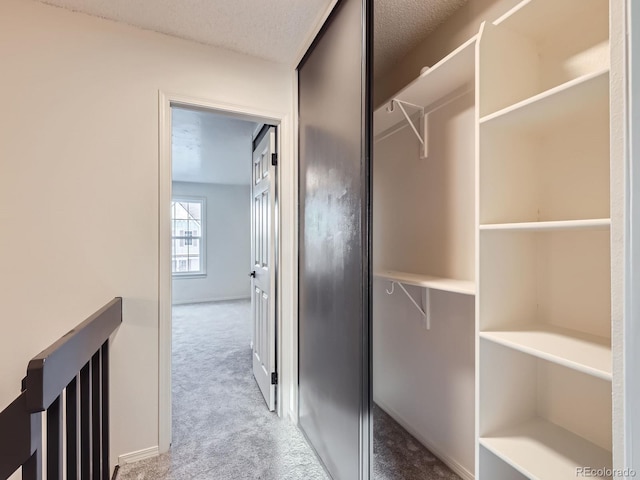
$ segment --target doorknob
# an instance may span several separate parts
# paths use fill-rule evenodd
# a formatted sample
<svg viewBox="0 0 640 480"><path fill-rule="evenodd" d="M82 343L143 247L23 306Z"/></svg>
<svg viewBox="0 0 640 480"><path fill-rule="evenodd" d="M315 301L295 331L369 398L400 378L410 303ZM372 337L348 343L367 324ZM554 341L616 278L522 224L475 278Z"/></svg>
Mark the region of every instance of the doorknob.
<svg viewBox="0 0 640 480"><path fill-rule="evenodd" d="M252 271L249 275L251 277L255 278L256 276L256 271Z"/></svg>

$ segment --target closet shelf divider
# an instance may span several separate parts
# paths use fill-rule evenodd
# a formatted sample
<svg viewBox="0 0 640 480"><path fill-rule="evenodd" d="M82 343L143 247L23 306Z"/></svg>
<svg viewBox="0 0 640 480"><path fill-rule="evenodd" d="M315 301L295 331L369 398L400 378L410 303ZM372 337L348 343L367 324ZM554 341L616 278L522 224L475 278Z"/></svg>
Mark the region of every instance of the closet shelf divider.
<svg viewBox="0 0 640 480"><path fill-rule="evenodd" d="M541 231L564 230L609 230L611 223L610 218L603 218L599 219L566 220L558 221L549 221L527 222L509 223L481 224L478 228L482 231Z"/></svg>
<svg viewBox="0 0 640 480"><path fill-rule="evenodd" d="M480 118L480 125L500 122L510 127L515 126L528 126L546 122L550 120L570 115L576 111L591 105L585 99L608 99L609 77L609 68L587 74L497 111Z"/></svg>
<svg viewBox="0 0 640 480"><path fill-rule="evenodd" d="M479 443L520 472L529 478L540 480L550 480L576 478L582 468L583 476L588 476L586 469L611 469L611 452L602 448L575 434L552 423L539 418L535 418L520 424L505 428L491 435L481 437ZM605 475L594 478L612 478Z"/></svg>
<svg viewBox="0 0 640 480"><path fill-rule="evenodd" d="M548 324L538 323L496 331L484 331L479 334L481 338L551 362L611 382L612 372L611 343L609 339Z"/></svg>

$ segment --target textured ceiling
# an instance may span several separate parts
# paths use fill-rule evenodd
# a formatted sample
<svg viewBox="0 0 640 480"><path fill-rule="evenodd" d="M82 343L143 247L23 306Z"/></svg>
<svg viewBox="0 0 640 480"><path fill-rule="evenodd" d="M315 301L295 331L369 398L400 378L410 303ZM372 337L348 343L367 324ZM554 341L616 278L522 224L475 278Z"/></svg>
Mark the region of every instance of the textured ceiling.
<svg viewBox="0 0 640 480"><path fill-rule="evenodd" d="M465 4L468 0L374 0L374 20L375 24L374 43L374 58L375 78L387 71L404 56L421 42L439 25L458 9Z"/></svg>
<svg viewBox="0 0 640 480"><path fill-rule="evenodd" d="M252 135L257 124L209 112L173 107L172 112L172 177L174 181L243 185L250 185L252 156Z"/></svg>
<svg viewBox="0 0 640 480"><path fill-rule="evenodd" d="M212 45L282 63L292 63L307 36L329 4L331 0L39 0L45 3L163 33L205 44Z"/></svg>
<svg viewBox="0 0 640 480"><path fill-rule="evenodd" d="M297 60L296 55L316 22L330 4L332 0L39 0L45 3L202 43L221 47L281 63L291 64ZM414 47L467 0L374 0L375 16L375 75L385 72Z"/></svg>

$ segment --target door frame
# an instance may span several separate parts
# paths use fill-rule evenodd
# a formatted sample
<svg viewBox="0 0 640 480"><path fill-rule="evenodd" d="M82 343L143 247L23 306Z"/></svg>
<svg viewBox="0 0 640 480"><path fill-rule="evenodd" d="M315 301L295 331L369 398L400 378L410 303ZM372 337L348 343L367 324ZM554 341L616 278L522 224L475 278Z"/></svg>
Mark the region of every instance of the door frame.
<svg viewBox="0 0 640 480"><path fill-rule="evenodd" d="M158 198L159 202L158 289L159 326L158 340L158 449L160 453L168 451L171 445L172 431L171 393L172 317L171 233L170 218L170 206L172 191L172 133L171 110L173 106L205 110L239 119L270 124L277 127L276 147L279 155L279 168L276 177L277 190L279 197L274 199L278 213L278 220L276 224L277 239L275 243L276 265L276 283L272 286L276 294L276 360L278 367L279 383L276 395L277 406L276 411L280 417L291 409L289 400L292 396L291 391L298 385L294 380L290 358L298 356L289 351L293 347L291 331L293 322L291 303L295 299L283 297L287 290L283 286L284 270L282 266L284 262L297 265L297 259L293 258L291 252L282 249L283 235L283 221L293 226L290 208L282 208L282 202L293 203L289 198L291 189L281 188L288 182L293 184L293 172L291 168L282 168L283 165L293 165L293 156L290 148L291 130L289 113L268 111L246 106L235 105L179 94L159 91L159 173Z"/></svg>

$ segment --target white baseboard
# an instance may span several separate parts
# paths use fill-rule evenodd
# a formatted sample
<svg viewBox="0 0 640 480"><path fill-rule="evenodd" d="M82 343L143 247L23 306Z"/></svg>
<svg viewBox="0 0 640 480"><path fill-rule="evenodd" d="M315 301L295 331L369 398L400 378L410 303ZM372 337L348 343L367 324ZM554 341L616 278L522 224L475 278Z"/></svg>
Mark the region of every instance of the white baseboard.
<svg viewBox="0 0 640 480"><path fill-rule="evenodd" d="M475 480L475 476L461 464L457 461L444 453L435 445L412 427L409 423L404 421L401 415L383 402L379 401L378 399L374 399L374 402L387 413L408 432L412 435L437 457L457 474L465 480Z"/></svg>
<svg viewBox="0 0 640 480"><path fill-rule="evenodd" d="M289 419L294 425L298 426L298 417L295 411L293 410L289 410L288 415Z"/></svg>
<svg viewBox="0 0 640 480"><path fill-rule="evenodd" d="M185 300L173 301L171 305L182 305L203 303L218 302L226 301L245 300L250 300L252 297L244 295L242 296L218 297L202 299Z"/></svg>
<svg viewBox="0 0 640 480"><path fill-rule="evenodd" d="M148 448L133 452L121 455L118 459L118 464L123 465L137 462L145 459L154 457L159 455L159 446L154 446Z"/></svg>

